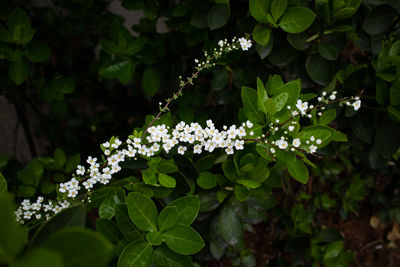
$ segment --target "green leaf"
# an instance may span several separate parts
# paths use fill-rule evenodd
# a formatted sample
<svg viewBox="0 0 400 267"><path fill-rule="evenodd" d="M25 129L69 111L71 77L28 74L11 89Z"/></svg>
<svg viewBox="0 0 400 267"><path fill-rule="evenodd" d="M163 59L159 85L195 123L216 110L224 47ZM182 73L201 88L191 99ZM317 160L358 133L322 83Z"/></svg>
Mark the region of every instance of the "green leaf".
<svg viewBox="0 0 400 267"><path fill-rule="evenodd" d="M160 247L155 250L154 257L155 262L157 266L170 267L193 267L193 264L188 256L181 255L174 252L169 249Z"/></svg>
<svg viewBox="0 0 400 267"><path fill-rule="evenodd" d="M29 69L30 67L29 63L22 59L20 59L10 64L8 70L9 75L12 81L17 85L21 85L25 80L29 73Z"/></svg>
<svg viewBox="0 0 400 267"><path fill-rule="evenodd" d="M268 12L271 4L271 0L250 0L249 3L249 11L253 18L259 22L264 23L269 23Z"/></svg>
<svg viewBox="0 0 400 267"><path fill-rule="evenodd" d="M326 111L320 116L319 120L319 124L322 125L327 125L333 121L336 117L336 111L335 109L331 109L331 110Z"/></svg>
<svg viewBox="0 0 400 267"><path fill-rule="evenodd" d="M215 30L220 28L224 26L228 21L230 16L230 6L227 4L214 4L210 10L207 19L208 25L211 30Z"/></svg>
<svg viewBox="0 0 400 267"><path fill-rule="evenodd" d="M158 71L151 67L150 67L145 70L145 71L142 78L142 89L145 95L149 96L150 97L154 96L157 92L160 86L160 75Z"/></svg>
<svg viewBox="0 0 400 267"><path fill-rule="evenodd" d="M31 26L29 17L25 11L20 8L16 8L9 16L7 20L7 25L11 32L15 30L15 28L20 27L27 26Z"/></svg>
<svg viewBox="0 0 400 267"><path fill-rule="evenodd" d="M307 73L312 80L317 83L324 86L328 85L329 83L332 79L334 75L334 70L332 62L326 60L319 56L314 54L309 60L306 64L306 69Z"/></svg>
<svg viewBox="0 0 400 267"><path fill-rule="evenodd" d="M197 184L203 189L210 189L216 186L216 178L214 174L210 172L200 172L197 180Z"/></svg>
<svg viewBox="0 0 400 267"><path fill-rule="evenodd" d="M237 244L237 243L241 241L243 232L243 225L241 220L237 213L231 208L227 206L225 206L220 213L218 221L218 229L219 233L226 242L233 246Z"/></svg>
<svg viewBox="0 0 400 267"><path fill-rule="evenodd" d="M24 52L25 55L30 61L35 62L43 62L47 60L50 56L51 55L51 51L49 47L48 47L46 43L38 41L34 41L29 44Z"/></svg>
<svg viewBox="0 0 400 267"><path fill-rule="evenodd" d="M333 18L338 19L344 19L352 17L356 12L357 10L357 8L350 7L346 7L346 8L341 9L334 13Z"/></svg>
<svg viewBox="0 0 400 267"><path fill-rule="evenodd" d="M99 216L100 218L111 219L115 214L115 203L112 196L109 196L103 200L99 207Z"/></svg>
<svg viewBox="0 0 400 267"><path fill-rule="evenodd" d="M278 95L273 98L275 102L275 112L277 112L281 111L283 107L284 107L287 102L288 98L288 93L285 92Z"/></svg>
<svg viewBox="0 0 400 267"><path fill-rule="evenodd" d="M265 46L269 43L270 39L271 29L267 26L261 24L257 24L254 28L253 33L253 39L259 44Z"/></svg>
<svg viewBox="0 0 400 267"><path fill-rule="evenodd" d="M133 242L126 246L125 248L122 252L119 258L117 267L150 267L152 263L152 259L151 257L153 253L153 249L151 245L149 243L145 242Z"/></svg>
<svg viewBox="0 0 400 267"><path fill-rule="evenodd" d="M303 128L301 132L296 136L301 139L303 144L306 140L310 140L311 136L314 136L315 139L321 139L322 143L318 146L321 147L329 142L334 130L326 126L319 125L317 126L308 126Z"/></svg>
<svg viewBox="0 0 400 267"><path fill-rule="evenodd" d="M307 49L311 44L312 43L306 41L309 37L309 35L305 33L299 33L297 34L288 34L287 37L288 42L292 45L291 46L295 48L296 49L303 51Z"/></svg>
<svg viewBox="0 0 400 267"><path fill-rule="evenodd" d="M66 155L64 151L60 148L57 148L54 152L54 160L57 165L61 167L65 164L66 160Z"/></svg>
<svg viewBox="0 0 400 267"><path fill-rule="evenodd" d="M318 43L316 46L316 48L319 54L324 58L328 60L336 60L338 56L338 52L337 51L332 45L325 43Z"/></svg>
<svg viewBox="0 0 400 267"><path fill-rule="evenodd" d="M198 196L188 196L177 199L169 204L168 206L171 207L176 207L178 210L178 223L186 225L190 225L193 222L197 216L200 206L200 201Z"/></svg>
<svg viewBox="0 0 400 267"><path fill-rule="evenodd" d="M269 115L271 116L275 114L276 112L276 103L274 99L270 98L265 101L265 108L268 114Z"/></svg>
<svg viewBox="0 0 400 267"><path fill-rule="evenodd" d="M268 113L265 106L265 102L268 98L268 95L264 87L264 85L261 79L257 77L257 103L258 109L267 115Z"/></svg>
<svg viewBox="0 0 400 267"><path fill-rule="evenodd" d="M1 172L0 174L0 197L7 195L8 191L7 186L7 182L5 178Z"/></svg>
<svg viewBox="0 0 400 267"><path fill-rule="evenodd" d="M128 206L128 210L129 216L132 221L140 230L147 231L157 231L157 220L158 214L157 209L154 203L150 198L145 195L135 192L133 192L128 194L126 201Z"/></svg>
<svg viewBox="0 0 400 267"><path fill-rule="evenodd" d="M128 83L132 77L136 66L131 60L122 60L120 61L115 61L105 64L101 67L99 71L99 75L107 79L117 79L123 83Z"/></svg>
<svg viewBox="0 0 400 267"><path fill-rule="evenodd" d="M39 248L34 250L33 250L26 254L11 265L11 267L62 267L64 266L62 258L60 254L56 252L49 249Z"/></svg>
<svg viewBox="0 0 400 267"><path fill-rule="evenodd" d="M161 212L158 218L158 224L160 231L160 232L164 232L164 231L169 229L173 227L177 223L178 219L178 209L174 206L166 206Z"/></svg>
<svg viewBox="0 0 400 267"><path fill-rule="evenodd" d="M161 185L168 188L175 188L176 184L176 179L168 175L163 173L159 173L158 176L158 180Z"/></svg>
<svg viewBox="0 0 400 267"><path fill-rule="evenodd" d="M11 34L6 28L1 25L0 26L0 41L7 43L12 43L14 42L13 38Z"/></svg>
<svg viewBox="0 0 400 267"><path fill-rule="evenodd" d="M28 44L33 38L36 32L34 29L29 26L17 26L12 33L12 37L15 43L23 45Z"/></svg>
<svg viewBox="0 0 400 267"><path fill-rule="evenodd" d="M146 235L146 239L149 243L149 244L158 246L162 244L163 240L162 236L160 232L148 232Z"/></svg>
<svg viewBox="0 0 400 267"><path fill-rule="evenodd" d="M388 106L387 109L388 114L392 119L398 123L400 123L400 109L397 107Z"/></svg>
<svg viewBox="0 0 400 267"><path fill-rule="evenodd" d="M304 7L292 7L287 10L280 21L279 26L285 31L289 33L299 33L304 31L312 24L316 17L315 13L309 9Z"/></svg>
<svg viewBox="0 0 400 267"><path fill-rule="evenodd" d="M326 250L323 257L324 260L328 260L328 259L337 257L343 250L344 248L343 241L337 241L330 244L329 245Z"/></svg>
<svg viewBox="0 0 400 267"><path fill-rule="evenodd" d="M121 233L119 230L117 225L112 221L107 219L99 218L98 218L96 222L96 228L98 232L108 238L108 240L112 242L116 242L122 239L123 238Z"/></svg>
<svg viewBox="0 0 400 267"><path fill-rule="evenodd" d="M147 42L146 39L142 38L139 38L130 43L129 44L127 48L124 52L129 55L134 55L141 51L144 46L146 43Z"/></svg>
<svg viewBox="0 0 400 267"><path fill-rule="evenodd" d="M68 157L65 164L65 170L64 168L65 173L71 173L75 170L77 166L80 162L80 154L74 154L76 155L68 156Z"/></svg>
<svg viewBox="0 0 400 267"><path fill-rule="evenodd" d="M82 227L85 225L86 213L85 207L82 205L78 205L76 206L70 207L62 211L49 220L41 224L34 234L30 239L31 246L39 246L43 244L47 239L59 230L67 227L76 226Z"/></svg>
<svg viewBox="0 0 400 267"><path fill-rule="evenodd" d="M120 205L116 205L115 213L115 217L117 222L118 227L123 236L129 240L134 241L141 239L143 240L143 238L140 232L139 231L132 222L129 217L127 206L128 205L124 205L118 204Z"/></svg>
<svg viewBox="0 0 400 267"><path fill-rule="evenodd" d="M121 53L121 49L119 49L118 44L112 41L108 40L104 38L100 38L100 44L103 50L110 54L116 54Z"/></svg>
<svg viewBox="0 0 400 267"><path fill-rule="evenodd" d="M396 106L400 105L400 78L397 78L393 84L392 85L390 89L390 103L392 106Z"/></svg>
<svg viewBox="0 0 400 267"><path fill-rule="evenodd" d="M231 159L227 159L223 164L222 166L225 177L226 177L231 180L235 180L236 178L236 171L234 163Z"/></svg>
<svg viewBox="0 0 400 267"><path fill-rule="evenodd" d="M379 5L370 11L370 12L366 17L363 26L363 28L367 33L371 35L375 35L383 33L388 30L390 26L394 21L394 20L397 15L397 13L395 9L387 5Z"/></svg>
<svg viewBox="0 0 400 267"><path fill-rule="evenodd" d="M22 248L26 244L28 240L28 232L24 228L20 226L16 223L14 213L15 209L10 197L6 196L0 196L0 212L1 216L0 225L0 263L10 263Z"/></svg>
<svg viewBox="0 0 400 267"><path fill-rule="evenodd" d="M248 179L237 179L236 182L249 188L253 189L257 188L261 186L261 183L257 181Z"/></svg>
<svg viewBox="0 0 400 267"><path fill-rule="evenodd" d="M284 13L287 7L287 0L273 0L272 4L271 5L271 14L275 21L279 21L278 20Z"/></svg>
<svg viewBox="0 0 400 267"><path fill-rule="evenodd" d="M294 157L293 160L288 161L287 164L287 168L290 175L296 180L304 184L306 184L308 180L309 174L308 169L302 161Z"/></svg>
<svg viewBox="0 0 400 267"><path fill-rule="evenodd" d="M254 123L261 124L262 124L263 120L263 118L262 114L258 111L257 104L257 93L255 90L248 87L242 87L241 95L244 109L244 111L248 119Z"/></svg>
<svg viewBox="0 0 400 267"><path fill-rule="evenodd" d="M205 246L204 242L199 233L189 226L179 224L174 227L163 234L163 237L168 247L175 252L185 255L189 255L194 254L198 252Z"/></svg>
<svg viewBox="0 0 400 267"><path fill-rule="evenodd" d="M39 183L42 177L43 171L43 166L41 162L37 159L34 159L28 164L24 170L21 170L17 172L17 176L20 182L21 181L23 184L28 185L37 186Z"/></svg>
<svg viewBox="0 0 400 267"><path fill-rule="evenodd" d="M102 236L88 229L79 227L71 227L62 229L54 234L45 242L44 246L61 254L65 267L74 266L83 266L92 267L105 266L111 258L112 245Z"/></svg>

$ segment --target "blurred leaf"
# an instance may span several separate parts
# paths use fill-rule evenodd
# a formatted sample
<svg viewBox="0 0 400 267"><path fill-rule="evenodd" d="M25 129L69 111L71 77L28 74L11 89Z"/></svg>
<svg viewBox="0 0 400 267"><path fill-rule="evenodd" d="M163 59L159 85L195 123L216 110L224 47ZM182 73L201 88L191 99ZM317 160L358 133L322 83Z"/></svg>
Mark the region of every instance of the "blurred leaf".
<svg viewBox="0 0 400 267"><path fill-rule="evenodd" d="M20 8L16 8L9 16L7 20L7 25L10 30L10 31L14 31L16 27L31 26L29 17L25 11Z"/></svg>
<svg viewBox="0 0 400 267"><path fill-rule="evenodd" d="M19 59L9 65L8 72L11 79L16 85L21 85L25 80L29 73L30 66L28 62L23 59Z"/></svg>
<svg viewBox="0 0 400 267"><path fill-rule="evenodd" d="M259 22L264 23L269 23L268 12L271 4L271 0L250 0L249 3L249 11L253 18Z"/></svg>
<svg viewBox="0 0 400 267"><path fill-rule="evenodd" d="M216 178L214 174L210 172L200 172L197 180L197 184L203 189L210 189L216 186Z"/></svg>
<svg viewBox="0 0 400 267"><path fill-rule="evenodd" d="M29 44L24 52L25 55L30 61L35 62L43 62L47 60L50 56L51 55L51 51L49 47L44 42L34 41Z"/></svg>
<svg viewBox="0 0 400 267"><path fill-rule="evenodd" d="M295 48L303 51L307 49L311 44L311 43L306 41L309 37L309 35L305 33L299 33L297 34L288 34L287 37L288 42Z"/></svg>
<svg viewBox="0 0 400 267"><path fill-rule="evenodd" d="M326 86L332 80L334 73L334 71L332 62L328 61L317 55L312 55L307 64L306 65L306 69L307 73L313 81L321 85Z"/></svg>
<svg viewBox="0 0 400 267"><path fill-rule="evenodd" d="M241 220L236 212L231 208L227 206L225 206L221 211L219 215L218 226L219 232L223 239L231 245L235 245L239 243L242 238L243 230L243 226Z"/></svg>
<svg viewBox="0 0 400 267"><path fill-rule="evenodd" d="M112 221L107 219L99 218L98 218L96 222L96 228L98 232L108 238L109 241L113 242L117 242L117 241L122 239L122 235L118 228L118 226Z"/></svg>
<svg viewBox="0 0 400 267"><path fill-rule="evenodd" d="M62 267L64 266L62 258L60 254L56 252L49 249L39 248L34 250L33 250L26 254L11 265L11 267Z"/></svg>
<svg viewBox="0 0 400 267"><path fill-rule="evenodd" d="M211 30L215 30L220 28L224 26L228 21L230 16L230 8L228 4L215 4L209 11L207 19L208 25Z"/></svg>
<svg viewBox="0 0 400 267"><path fill-rule="evenodd" d="M0 225L0 263L10 263L16 256L27 242L28 240L28 232L23 227L19 226L15 220L14 211L14 206L9 196L4 196L0 196L0 212L1 216Z"/></svg>
<svg viewBox="0 0 400 267"><path fill-rule="evenodd" d="M150 67L145 70L145 71L142 78L142 88L144 93L149 97L150 97L154 96L157 92L160 86L160 75L158 71L151 67Z"/></svg>
<svg viewBox="0 0 400 267"><path fill-rule="evenodd" d="M102 66L99 71L99 75L107 79L117 79L123 83L128 83L132 77L136 66L131 60L122 60L120 61L116 61L108 63Z"/></svg>
<svg viewBox="0 0 400 267"><path fill-rule="evenodd" d="M299 33L304 31L312 24L315 19L316 15L315 16L314 12L307 8L303 7L292 7L287 10L283 16L279 23L279 26L285 31L289 33Z"/></svg>
<svg viewBox="0 0 400 267"><path fill-rule="evenodd" d="M0 197L6 196L8 192L7 187L7 182L5 178L1 172L0 174Z"/></svg>
<svg viewBox="0 0 400 267"><path fill-rule="evenodd" d="M373 35L381 34L382 33L389 29L390 25L394 22L394 20L397 15L397 14L396 10L391 7L387 5L379 5L370 11L370 12L366 17L363 26L363 28L368 34Z"/></svg>
<svg viewBox="0 0 400 267"><path fill-rule="evenodd" d="M332 45L325 43L318 43L316 46L316 48L319 54L320 55L324 58L328 60L336 60L338 56L338 52L336 50Z"/></svg>
<svg viewBox="0 0 400 267"><path fill-rule="evenodd" d="M400 105L400 78L397 78L392 85L390 89L390 103L392 106L396 106Z"/></svg>

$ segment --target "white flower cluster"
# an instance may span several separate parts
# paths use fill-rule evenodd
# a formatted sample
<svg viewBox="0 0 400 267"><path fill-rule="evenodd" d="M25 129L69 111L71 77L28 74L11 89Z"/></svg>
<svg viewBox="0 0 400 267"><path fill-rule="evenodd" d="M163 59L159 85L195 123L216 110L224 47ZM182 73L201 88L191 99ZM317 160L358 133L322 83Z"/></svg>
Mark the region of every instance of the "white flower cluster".
<svg viewBox="0 0 400 267"><path fill-rule="evenodd" d="M24 199L19 208L15 211L16 221L19 223L23 224L27 221L34 219L39 220L44 217L48 219L52 216L58 213L62 210L70 206L70 203L67 201L62 201L54 202L49 199L46 205L44 202L44 197L38 197L36 202L31 203L29 199Z"/></svg>
<svg viewBox="0 0 400 267"><path fill-rule="evenodd" d="M214 124L211 120L207 120L207 127L203 128L199 123L195 122L188 124L184 122L180 122L172 129L165 125L152 126L148 128L148 134L145 141L138 137L133 137L126 140L126 147L122 149L118 150L122 143L118 138L114 139L101 145L103 149L105 156L107 156L105 163L101 165L97 162L97 158L89 156L86 161L90 165L87 169L81 165L77 166L76 175L83 177L80 180L77 176L73 176L71 180L58 184L58 191L66 197L72 199L77 197L83 187L89 192L97 183L108 184L113 174L118 173L121 169L119 164L127 158L134 158L138 155L146 157L151 157L162 150L168 154L177 146L176 152L184 156L190 146L194 154L200 154L204 151L211 152L218 148L223 148L227 154L234 154L235 149L240 150L244 149L244 140L240 140L247 135L247 130L253 127L252 123L248 121L240 126L233 125L229 127L224 126L222 131L215 128ZM16 212L17 222L24 223L28 220L33 219L33 214L37 220L42 218L40 211L48 212L46 219L71 205L68 201L54 203L50 201L47 205L42 205L43 198L39 197L37 202L32 204L27 198L22 202L20 207Z"/></svg>
<svg viewBox="0 0 400 267"><path fill-rule="evenodd" d="M287 150L285 149L290 148L290 151L294 152L297 149L303 149L310 153L314 153L318 150L316 145L320 145L322 143L322 139L317 139L313 136L311 136L309 140L305 140L305 144L302 145L300 138L294 138L291 143L290 145L289 141L288 143L289 137L285 136L281 136L280 139L271 142L271 144L277 147L282 150ZM274 147L271 147L270 151L273 155L276 151Z"/></svg>
<svg viewBox="0 0 400 267"><path fill-rule="evenodd" d="M239 42L242 48L242 50L246 51L247 50L250 48L251 48L252 44L251 40L245 39L246 38L241 38L240 37Z"/></svg>

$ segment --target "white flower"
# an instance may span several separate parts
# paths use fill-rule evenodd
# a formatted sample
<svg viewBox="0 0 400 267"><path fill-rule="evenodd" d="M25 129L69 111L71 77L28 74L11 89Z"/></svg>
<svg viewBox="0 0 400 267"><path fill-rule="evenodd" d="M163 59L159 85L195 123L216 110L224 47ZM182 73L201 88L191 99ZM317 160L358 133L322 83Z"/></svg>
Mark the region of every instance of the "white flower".
<svg viewBox="0 0 400 267"><path fill-rule="evenodd" d="M248 120L246 121L246 125L248 128L252 128L253 127L253 123L252 123Z"/></svg>
<svg viewBox="0 0 400 267"><path fill-rule="evenodd" d="M95 164L97 160L97 158L96 157L92 158L90 155L87 159L87 163L91 165Z"/></svg>
<svg viewBox="0 0 400 267"><path fill-rule="evenodd" d="M110 147L110 143L108 142L106 142L101 145L104 145L102 146L106 148Z"/></svg>
<svg viewBox="0 0 400 267"><path fill-rule="evenodd" d="M109 154L110 156L110 150L106 149L104 152L104 154L108 156Z"/></svg>
<svg viewBox="0 0 400 267"><path fill-rule="evenodd" d="M298 147L301 145L300 139L298 138L297 138L293 140L292 145L297 148Z"/></svg>
<svg viewBox="0 0 400 267"><path fill-rule="evenodd" d="M244 51L248 50L252 45L251 41L246 39L242 37L243 38L240 38L238 39L242 49Z"/></svg>
<svg viewBox="0 0 400 267"><path fill-rule="evenodd" d="M333 100L337 97L333 94L332 95L331 94L329 98L332 100Z"/></svg>
<svg viewBox="0 0 400 267"><path fill-rule="evenodd" d="M275 149L274 148L270 148L270 152L274 154L275 153Z"/></svg>
<svg viewBox="0 0 400 267"><path fill-rule="evenodd" d="M302 102L299 98L297 101L296 107L300 110L302 114L305 113L305 112L308 108L308 102Z"/></svg>
<svg viewBox="0 0 400 267"><path fill-rule="evenodd" d="M197 145L194 146L194 148L193 153L197 154L201 154L202 150L202 146L197 144Z"/></svg>
<svg viewBox="0 0 400 267"><path fill-rule="evenodd" d="M311 141L315 141L315 137L313 136L311 136L310 139Z"/></svg>
<svg viewBox="0 0 400 267"><path fill-rule="evenodd" d="M289 126L288 129L291 133L295 128L294 126Z"/></svg>
<svg viewBox="0 0 400 267"><path fill-rule="evenodd" d="M310 152L313 153L315 153L317 149L318 148L314 145L312 145L308 148L310 148Z"/></svg>
<svg viewBox="0 0 400 267"><path fill-rule="evenodd" d="M355 101L352 105L355 111L357 111L361 106L361 100L356 100L358 101Z"/></svg>
<svg viewBox="0 0 400 267"><path fill-rule="evenodd" d="M322 143L322 140L321 139L317 139L316 141L316 145L317 143L318 145Z"/></svg>
<svg viewBox="0 0 400 267"><path fill-rule="evenodd" d="M222 47L223 47L224 43L223 39L222 41L221 39L218 43L219 46Z"/></svg>
<svg viewBox="0 0 400 267"><path fill-rule="evenodd" d="M183 146L179 146L178 149L178 153L182 155L184 155L184 154L187 149L187 148Z"/></svg>
<svg viewBox="0 0 400 267"><path fill-rule="evenodd" d="M85 170L84 166L78 165L77 168L76 173L79 175L84 175L85 171Z"/></svg>
<svg viewBox="0 0 400 267"><path fill-rule="evenodd" d="M281 139L281 140L276 141L276 146L277 144L279 148L282 149L286 149L288 146L288 142L284 140Z"/></svg>

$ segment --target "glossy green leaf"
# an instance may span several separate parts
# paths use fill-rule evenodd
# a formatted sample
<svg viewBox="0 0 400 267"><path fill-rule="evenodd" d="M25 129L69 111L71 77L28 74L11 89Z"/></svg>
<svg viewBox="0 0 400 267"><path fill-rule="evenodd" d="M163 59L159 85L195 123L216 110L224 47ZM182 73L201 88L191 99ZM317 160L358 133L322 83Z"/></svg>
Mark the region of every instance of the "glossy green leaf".
<svg viewBox="0 0 400 267"><path fill-rule="evenodd" d="M212 30L214 30L218 29L222 27L228 22L230 15L230 8L228 4L216 4L214 5L213 5L208 14L207 20L209 28Z"/></svg>
<svg viewBox="0 0 400 267"><path fill-rule="evenodd" d="M265 46L269 43L270 40L271 30L269 27L261 24L257 24L254 29L253 32L253 39L259 44Z"/></svg>
<svg viewBox="0 0 400 267"><path fill-rule="evenodd" d="M284 13L287 7L287 0L273 0L271 6L271 14L275 21L279 21L278 20Z"/></svg>
<svg viewBox="0 0 400 267"><path fill-rule="evenodd" d="M129 240L134 241L139 240L143 240L143 238L141 234L130 219L129 216L128 212L127 205L123 205L119 204L120 205L116 205L115 214L116 221L119 229L123 236Z"/></svg>
<svg viewBox="0 0 400 267"><path fill-rule="evenodd" d="M157 266L170 267L193 267L193 264L188 256L181 255L174 252L169 249L160 247L154 251L154 259Z"/></svg>
<svg viewBox="0 0 400 267"><path fill-rule="evenodd" d="M189 226L183 225L177 225L163 234L164 241L170 249L177 253L185 255L189 255L194 254L200 251L205 245L203 240L199 234L194 229Z"/></svg>
<svg viewBox="0 0 400 267"><path fill-rule="evenodd" d="M294 159L287 162L287 168L290 175L296 180L304 184L306 184L308 180L309 174L308 169L300 159L294 158Z"/></svg>
<svg viewBox="0 0 400 267"><path fill-rule="evenodd" d="M203 189L210 189L216 186L216 178L214 174L210 172L200 172L197 180L197 184Z"/></svg>
<svg viewBox="0 0 400 267"><path fill-rule="evenodd" d="M62 229L51 236L44 244L44 246L61 254L65 267L74 266L82 266L93 267L106 266L111 258L112 245L102 236L88 229L79 227L71 227Z"/></svg>
<svg viewBox="0 0 400 267"><path fill-rule="evenodd" d="M168 188L175 188L176 184L176 179L164 173L159 173L158 176L158 180L161 185Z"/></svg>
<svg viewBox="0 0 400 267"><path fill-rule="evenodd" d="M177 223L178 219L178 209L174 206L166 206L161 212L158 218L158 224L160 232L164 232L164 231L169 229L173 227Z"/></svg>
<svg viewBox="0 0 400 267"><path fill-rule="evenodd" d="M151 67L150 67L145 70L145 71L142 78L142 89L145 94L149 97L151 97L155 95L159 89L160 85L160 75L158 71Z"/></svg>
<svg viewBox="0 0 400 267"><path fill-rule="evenodd" d="M357 10L357 8L352 7L348 7L339 10L333 14L333 18L338 19L344 19L349 18L355 14Z"/></svg>
<svg viewBox="0 0 400 267"><path fill-rule="evenodd" d="M133 192L128 194L126 201L128 206L128 210L129 216L132 221L140 230L147 231L157 231L157 222L158 212L156 207L154 203L150 198L145 195L135 192Z"/></svg>
<svg viewBox="0 0 400 267"><path fill-rule="evenodd" d="M286 102L287 104L288 97L288 93L284 92L278 95L273 98L275 102L275 112L278 112L282 110L283 107L284 109Z"/></svg>
<svg viewBox="0 0 400 267"><path fill-rule="evenodd" d="M244 109L244 111L248 119L254 123L259 123L260 125L263 121L263 117L261 113L259 111L257 105L257 93L255 90L248 87L242 87L241 95Z"/></svg>
<svg viewBox="0 0 400 267"><path fill-rule="evenodd" d="M200 201L198 196L188 196L177 199L172 202L167 206L171 207L172 206L177 208L178 210L178 223L186 225L190 225L195 219L197 216L200 206Z"/></svg>
<svg viewBox="0 0 400 267"><path fill-rule="evenodd" d="M146 235L146 240L150 243L148 244L158 246L162 244L163 240L162 236L160 232L148 232Z"/></svg>
<svg viewBox="0 0 400 267"><path fill-rule="evenodd" d="M324 253L323 259L326 260L337 257L343 250L344 248L343 241L338 241L331 243L327 248Z"/></svg>
<svg viewBox="0 0 400 267"><path fill-rule="evenodd" d="M236 182L249 188L253 189L257 188L261 186L261 183L257 181L248 179L237 179Z"/></svg>
<svg viewBox="0 0 400 267"><path fill-rule="evenodd" d="M265 101L269 98L267 93L264 87L264 85L261 79L257 77L257 102L258 110L262 111L263 113L267 115L267 111L265 105Z"/></svg>
<svg viewBox="0 0 400 267"><path fill-rule="evenodd" d="M319 118L319 124L323 125L327 125L333 121L336 117L336 111L335 109L331 109L331 110L326 111L322 113L322 114Z"/></svg>
<svg viewBox="0 0 400 267"><path fill-rule="evenodd" d="M26 79L29 73L30 64L26 61L24 59L20 59L10 64L8 70L9 75L12 81L17 85L21 85Z"/></svg>
<svg viewBox="0 0 400 267"><path fill-rule="evenodd" d="M283 16L279 23L279 26L285 31L289 33L299 33L304 31L312 24L316 17L316 16L313 11L307 8L303 7L292 7L287 10Z"/></svg>
<svg viewBox="0 0 400 267"><path fill-rule="evenodd" d="M122 252L118 260L118 267L150 267L152 263L152 259L151 257L153 252L153 248L152 247L149 243L145 242L133 242L126 246L125 248Z"/></svg>
<svg viewBox="0 0 400 267"><path fill-rule="evenodd" d="M267 23L269 22L268 13L271 4L271 0L250 0L249 3L249 11L253 18L259 22L263 23Z"/></svg>
<svg viewBox="0 0 400 267"><path fill-rule="evenodd" d="M35 62L43 62L47 60L50 56L51 55L51 51L49 47L43 42L36 41L29 43L29 44L24 52L24 54L30 61Z"/></svg>

